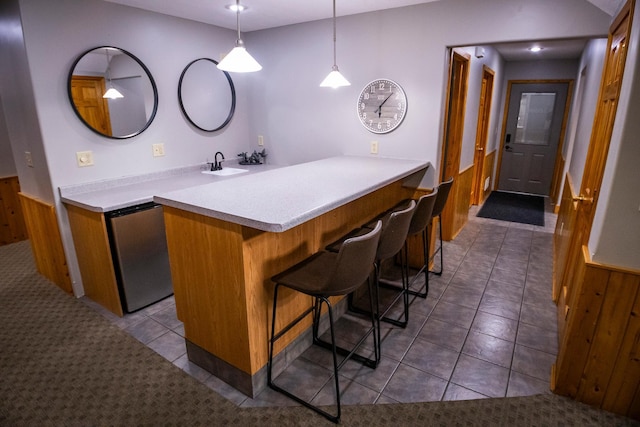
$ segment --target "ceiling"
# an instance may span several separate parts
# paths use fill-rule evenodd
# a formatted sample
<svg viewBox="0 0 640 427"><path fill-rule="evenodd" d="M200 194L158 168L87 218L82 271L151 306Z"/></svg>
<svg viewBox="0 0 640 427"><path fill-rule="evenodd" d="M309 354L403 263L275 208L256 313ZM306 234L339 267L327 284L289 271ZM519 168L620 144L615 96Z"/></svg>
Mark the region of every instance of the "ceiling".
<svg viewBox="0 0 640 427"><path fill-rule="evenodd" d="M249 8L240 14L240 27L243 32L253 31L330 18L333 11L332 1L326 0L243 0L239 2ZM106 1L215 25L224 28L236 30L236 14L224 7L234 3L234 0L173 0L169 1L147 0L104 0ZM340 16L355 14L445 0L343 0L336 3L336 14ZM534 55L538 59L579 58L587 40L579 40L560 40L540 42L543 50ZM505 59L509 61L531 59L531 53L526 50L532 43L519 42L494 45ZM584 0L593 4L611 16L615 14L625 0Z"/></svg>
<svg viewBox="0 0 640 427"><path fill-rule="evenodd" d="M252 31L329 18L332 16L332 2L328 0L241 0L240 4L248 6L247 10L241 14L240 21L242 31ZM226 9L225 5L234 4L234 0L104 0L112 2L206 23L229 29L236 29L235 13ZM336 11L338 16L349 15L386 9L445 0L344 0L336 2ZM584 0L593 4L611 16L618 10L624 0Z"/></svg>

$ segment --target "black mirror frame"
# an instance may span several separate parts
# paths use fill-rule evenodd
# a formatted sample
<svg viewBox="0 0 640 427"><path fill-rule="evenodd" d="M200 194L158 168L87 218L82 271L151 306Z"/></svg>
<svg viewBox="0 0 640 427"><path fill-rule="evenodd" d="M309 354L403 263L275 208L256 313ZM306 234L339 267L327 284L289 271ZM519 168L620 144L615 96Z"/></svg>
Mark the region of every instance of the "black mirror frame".
<svg viewBox="0 0 640 427"><path fill-rule="evenodd" d="M74 112L84 125L97 134L107 138L120 140L134 137L140 134L149 127L154 119L158 109L158 92L156 84L149 70L143 62L134 55L124 49L112 46L98 46L87 50L79 55L72 65L69 72L67 82L67 87L68 97ZM72 79L73 73L77 65L84 56L97 49L115 49L127 55L138 63L144 71L148 77L153 90L154 98L154 108L149 118L144 126L138 131L128 135L118 136L107 135L99 131L85 121L77 109L73 101L72 90Z"/></svg>
<svg viewBox="0 0 640 427"><path fill-rule="evenodd" d="M235 112L236 100L236 96L235 87L229 73L225 71L220 70L225 76L230 86L232 98L230 111L225 121L221 125L214 129L204 129L193 121L187 112L184 106L182 96L182 83L185 75L189 68L195 63L202 60L208 61L214 63L217 67L218 62L210 58L202 57L204 58L199 58L192 61L185 67L180 76L178 87L178 98L180 107L186 119L196 128L205 132L215 132L225 127L231 120Z"/></svg>

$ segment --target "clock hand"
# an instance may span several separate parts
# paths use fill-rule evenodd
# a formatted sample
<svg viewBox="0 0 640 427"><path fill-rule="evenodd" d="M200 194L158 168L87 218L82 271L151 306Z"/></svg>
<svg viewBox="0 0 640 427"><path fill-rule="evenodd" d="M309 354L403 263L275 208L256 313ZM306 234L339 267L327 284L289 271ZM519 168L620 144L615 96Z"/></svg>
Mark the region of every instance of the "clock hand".
<svg viewBox="0 0 640 427"><path fill-rule="evenodd" d="M377 111L380 119L381 116L381 108L386 102L393 94L392 92L385 100L381 103L376 111Z"/></svg>

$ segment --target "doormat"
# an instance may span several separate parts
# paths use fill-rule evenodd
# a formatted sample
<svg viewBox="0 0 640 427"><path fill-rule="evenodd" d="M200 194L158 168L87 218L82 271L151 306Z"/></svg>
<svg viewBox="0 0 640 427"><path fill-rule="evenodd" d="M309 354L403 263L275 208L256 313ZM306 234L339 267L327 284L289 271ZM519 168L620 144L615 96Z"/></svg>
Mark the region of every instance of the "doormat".
<svg viewBox="0 0 640 427"><path fill-rule="evenodd" d="M489 196L476 216L498 220L528 224L540 226L544 226L544 196L529 195L509 192L493 191Z"/></svg>

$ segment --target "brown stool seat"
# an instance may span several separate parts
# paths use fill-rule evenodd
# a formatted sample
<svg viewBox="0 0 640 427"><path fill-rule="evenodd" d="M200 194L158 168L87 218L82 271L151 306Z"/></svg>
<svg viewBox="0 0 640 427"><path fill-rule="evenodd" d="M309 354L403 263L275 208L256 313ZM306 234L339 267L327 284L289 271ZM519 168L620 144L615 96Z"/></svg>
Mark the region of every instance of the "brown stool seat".
<svg viewBox="0 0 640 427"><path fill-rule="evenodd" d="M382 223L382 232L375 259L376 285L376 315L381 320L402 327L406 327L408 323L409 309L409 302L407 290L408 280L406 269L406 262L401 262L401 276L402 286L385 286L399 291L386 306L382 313L380 312L379 301L380 287L386 285L381 278L381 265L382 261L393 258L397 255L403 256L402 251L416 206L416 202L410 199L407 203L392 211L388 211L378 220L374 224ZM401 298L403 299L403 320L393 319L386 316ZM369 223L349 233L344 238L369 232L371 228ZM350 310L361 313L367 313L366 309L362 309L354 305L352 295L350 295L349 304ZM340 246L340 240L325 247L329 252Z"/></svg>
<svg viewBox="0 0 640 427"><path fill-rule="evenodd" d="M429 278L430 246L428 236L428 232L432 217L433 209L439 193L437 188L431 193L420 197L417 202L417 206L408 231L408 238L420 234L422 245L424 263L415 275L409 280L408 289L409 294L423 298L427 297L429 289ZM425 283L420 289L424 288L424 292L411 289L411 287L415 282L422 272L424 273ZM405 241L405 251L408 251L407 243ZM408 260L408 255L404 258Z"/></svg>
<svg viewBox="0 0 640 427"><path fill-rule="evenodd" d="M339 422L341 412L339 379L338 370L350 359L358 361L374 369L380 361L379 347L379 321L375 315L373 286L370 279L381 234L382 226L381 221L375 228L362 235L345 240L337 252L319 252L271 278L275 282L267 377L269 387L287 396L324 416L334 422ZM313 343L332 350L337 412L336 416L327 412L275 384L272 376L274 343L310 313L313 317L312 327ZM346 349L336 345L333 310L329 297L349 294L366 282L368 283L370 299L370 316L371 326L352 349ZM278 290L283 286L312 297L312 304L299 316L276 333ZM325 342L319 338L319 326L323 303L327 306L331 342ZM373 334L374 348L374 359L368 358L355 353L364 341ZM337 363L337 353L345 356L341 363Z"/></svg>

